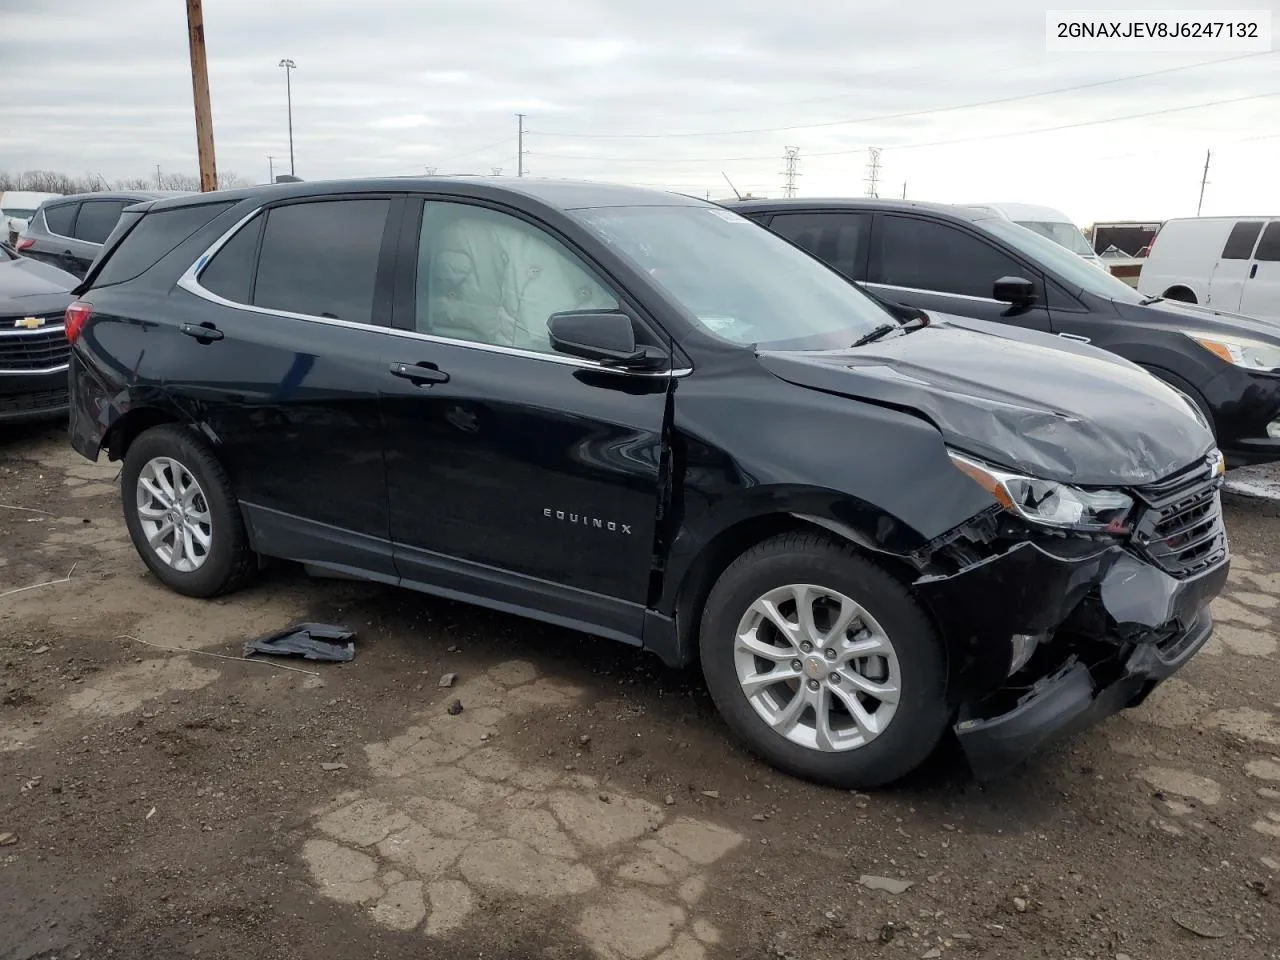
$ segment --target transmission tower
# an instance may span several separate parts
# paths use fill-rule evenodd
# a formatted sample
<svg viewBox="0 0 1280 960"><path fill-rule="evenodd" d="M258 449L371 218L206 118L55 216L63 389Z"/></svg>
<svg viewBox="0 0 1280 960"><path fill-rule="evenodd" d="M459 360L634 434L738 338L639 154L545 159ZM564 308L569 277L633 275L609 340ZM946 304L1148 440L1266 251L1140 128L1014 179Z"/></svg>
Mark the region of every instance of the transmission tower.
<svg viewBox="0 0 1280 960"><path fill-rule="evenodd" d="M881 167L880 162L881 148L869 147L869 154L866 183L868 188L867 197L878 198L878 190Z"/></svg>
<svg viewBox="0 0 1280 960"><path fill-rule="evenodd" d="M785 150L783 175L784 179L783 196L787 198L794 198L796 194L796 179L800 175L797 170L799 149L798 147L787 146Z"/></svg>

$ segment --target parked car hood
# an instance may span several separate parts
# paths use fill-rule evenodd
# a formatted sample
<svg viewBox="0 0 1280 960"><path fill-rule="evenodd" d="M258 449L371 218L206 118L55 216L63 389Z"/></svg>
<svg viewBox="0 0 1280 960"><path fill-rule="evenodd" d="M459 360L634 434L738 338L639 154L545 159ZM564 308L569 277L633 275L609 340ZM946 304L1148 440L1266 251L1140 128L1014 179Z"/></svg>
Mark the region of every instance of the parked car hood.
<svg viewBox="0 0 1280 960"><path fill-rule="evenodd" d="M1171 300L1161 300L1147 305L1116 304L1124 315L1140 322L1155 323L1163 327L1172 327L1206 335L1235 335L1280 345L1280 323L1273 320L1253 318L1242 314Z"/></svg>
<svg viewBox="0 0 1280 960"><path fill-rule="evenodd" d="M1176 392L1135 365L1079 349L1057 349L1052 338L1016 331L1013 336L982 332L957 317L957 326L934 314L932 324L915 332L842 351L760 352L759 361L774 375L794 384L918 413L935 425L949 445L996 464L1037 477L1087 486L1137 486L1166 477L1210 452L1214 439ZM850 439L853 456L857 439Z"/></svg>
<svg viewBox="0 0 1280 960"><path fill-rule="evenodd" d="M69 291L80 282L73 275L51 265L25 257L10 261L0 259L0 315L27 314L44 314L64 310L74 299Z"/></svg>

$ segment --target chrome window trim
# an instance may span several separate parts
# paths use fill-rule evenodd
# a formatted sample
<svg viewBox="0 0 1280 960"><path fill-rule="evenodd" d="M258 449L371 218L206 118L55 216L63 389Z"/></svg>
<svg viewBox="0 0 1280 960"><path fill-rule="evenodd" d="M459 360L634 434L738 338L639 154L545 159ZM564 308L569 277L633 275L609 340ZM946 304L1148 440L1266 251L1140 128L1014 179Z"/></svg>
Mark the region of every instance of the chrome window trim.
<svg viewBox="0 0 1280 960"><path fill-rule="evenodd" d="M991 304L999 304L1003 302L994 299L941 291L910 287L867 281L862 281L866 286L912 293L917 293L935 296L951 297L976 302Z"/></svg>
<svg viewBox="0 0 1280 960"><path fill-rule="evenodd" d="M64 363L56 366L35 370L17 370L0 368L0 375L9 376L35 376L48 375L69 370L69 363Z"/></svg>
<svg viewBox="0 0 1280 960"><path fill-rule="evenodd" d="M240 303L229 300L204 288L199 282L199 274L208 263L235 234L255 217L264 211L265 207L259 206L250 211L213 242L179 278L176 285L189 293L221 306L260 314L382 334L405 339L466 347L486 352L522 357L574 367L630 376L649 377L683 377L693 372L691 367L671 368L660 371L641 371L609 366L598 362L569 356L444 337L380 325L360 323L333 318L310 315Z"/></svg>

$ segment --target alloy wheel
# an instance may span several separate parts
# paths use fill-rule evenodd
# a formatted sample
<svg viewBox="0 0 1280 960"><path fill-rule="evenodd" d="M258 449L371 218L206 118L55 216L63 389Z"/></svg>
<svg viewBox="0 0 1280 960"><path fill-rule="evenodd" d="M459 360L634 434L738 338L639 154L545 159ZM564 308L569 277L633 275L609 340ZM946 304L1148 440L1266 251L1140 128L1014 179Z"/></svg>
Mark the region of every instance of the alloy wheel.
<svg viewBox="0 0 1280 960"><path fill-rule="evenodd" d="M203 490L192 472L177 460L169 457L154 457L141 468L136 486L137 513L141 529L149 547L164 564L179 572L189 573L197 570L207 561L213 542L213 533L211 512Z"/></svg>

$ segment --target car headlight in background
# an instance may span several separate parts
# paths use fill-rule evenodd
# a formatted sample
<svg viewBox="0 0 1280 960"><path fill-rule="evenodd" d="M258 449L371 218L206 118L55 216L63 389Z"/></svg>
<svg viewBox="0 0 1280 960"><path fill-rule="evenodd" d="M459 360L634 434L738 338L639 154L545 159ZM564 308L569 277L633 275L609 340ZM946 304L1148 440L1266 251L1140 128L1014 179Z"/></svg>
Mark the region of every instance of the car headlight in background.
<svg viewBox="0 0 1280 960"><path fill-rule="evenodd" d="M1117 490L1086 490L1069 485L1008 472L948 449L953 464L990 493L1000 505L1033 524L1078 531L1123 534L1129 531L1128 519L1134 503L1131 497Z"/></svg>
<svg viewBox="0 0 1280 960"><path fill-rule="evenodd" d="M1246 369L1270 372L1280 371L1280 346L1238 337L1218 337L1183 331L1183 333L1202 347L1227 362Z"/></svg>

